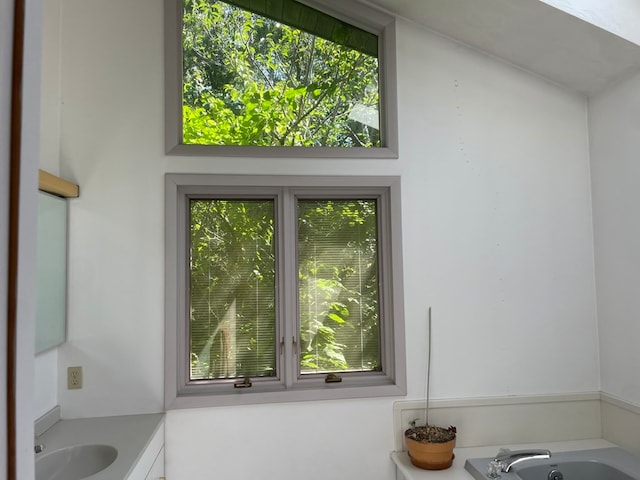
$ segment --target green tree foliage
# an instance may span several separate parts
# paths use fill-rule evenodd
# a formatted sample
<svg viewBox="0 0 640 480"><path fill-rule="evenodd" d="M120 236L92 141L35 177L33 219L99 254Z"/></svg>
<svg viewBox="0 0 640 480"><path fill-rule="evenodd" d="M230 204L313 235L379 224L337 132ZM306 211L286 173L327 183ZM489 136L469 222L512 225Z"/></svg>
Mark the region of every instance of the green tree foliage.
<svg viewBox="0 0 640 480"><path fill-rule="evenodd" d="M191 300L190 340L191 347L191 375L193 379L275 375L275 289L274 210L273 201L191 200L190 284Z"/></svg>
<svg viewBox="0 0 640 480"><path fill-rule="evenodd" d="M271 200L203 200L191 200L190 276L191 306L190 336L191 352L191 379L271 376L276 374L276 276L274 204ZM377 370L380 366L379 303L378 299L376 202L372 200L298 200L299 359L301 373Z"/></svg>
<svg viewBox="0 0 640 480"><path fill-rule="evenodd" d="M355 200L300 200L298 210L298 253L301 354L301 367L303 372L360 371L373 370L379 367L380 354L379 335L377 256L377 233L375 201Z"/></svg>
<svg viewBox="0 0 640 480"><path fill-rule="evenodd" d="M349 114L355 109L377 112L379 99L377 58L219 1L211 0L184 0L183 25L183 140L186 144L276 146L380 147L380 131L355 120Z"/></svg>

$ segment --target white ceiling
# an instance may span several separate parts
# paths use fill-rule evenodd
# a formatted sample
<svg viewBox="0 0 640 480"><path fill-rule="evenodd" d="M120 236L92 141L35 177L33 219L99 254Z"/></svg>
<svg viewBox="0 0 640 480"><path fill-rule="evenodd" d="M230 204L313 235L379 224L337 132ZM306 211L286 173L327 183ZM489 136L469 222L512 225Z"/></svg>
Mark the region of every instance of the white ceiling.
<svg viewBox="0 0 640 480"><path fill-rule="evenodd" d="M640 46L537 0L365 0L369 4L381 7L391 13L423 25L441 34L495 56L570 88L589 95L597 92L610 83L640 69Z"/></svg>

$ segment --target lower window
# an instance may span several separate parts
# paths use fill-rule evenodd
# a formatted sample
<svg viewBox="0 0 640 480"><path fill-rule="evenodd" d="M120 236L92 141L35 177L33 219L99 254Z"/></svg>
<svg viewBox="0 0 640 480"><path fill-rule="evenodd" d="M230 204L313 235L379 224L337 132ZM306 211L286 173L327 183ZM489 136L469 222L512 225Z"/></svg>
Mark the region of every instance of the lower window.
<svg viewBox="0 0 640 480"><path fill-rule="evenodd" d="M300 177L192 175L170 174L166 178L166 233L167 255L166 284L166 407L170 408L391 395L405 394L404 327L402 310L399 178L393 177Z"/></svg>

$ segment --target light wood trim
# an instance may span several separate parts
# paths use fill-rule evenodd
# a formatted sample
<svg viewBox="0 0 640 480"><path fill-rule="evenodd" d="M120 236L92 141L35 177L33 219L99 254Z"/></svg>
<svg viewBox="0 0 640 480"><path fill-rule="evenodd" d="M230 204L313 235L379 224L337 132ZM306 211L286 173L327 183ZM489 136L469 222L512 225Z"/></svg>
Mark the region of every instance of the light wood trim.
<svg viewBox="0 0 640 480"><path fill-rule="evenodd" d="M47 172L43 170L39 170L39 190L43 191L67 198L75 198L79 196L79 186Z"/></svg>

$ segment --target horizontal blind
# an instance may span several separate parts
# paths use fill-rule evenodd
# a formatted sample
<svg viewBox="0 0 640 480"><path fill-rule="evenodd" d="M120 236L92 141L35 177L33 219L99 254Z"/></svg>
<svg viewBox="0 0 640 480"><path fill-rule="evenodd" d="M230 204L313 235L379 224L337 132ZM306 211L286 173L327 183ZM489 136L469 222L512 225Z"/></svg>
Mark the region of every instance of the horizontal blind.
<svg viewBox="0 0 640 480"><path fill-rule="evenodd" d="M191 199L190 204L190 330L191 380L276 376L275 347L275 287L274 200L216 199Z"/></svg>
<svg viewBox="0 0 640 480"><path fill-rule="evenodd" d="M298 236L300 371L304 374L334 372L381 370L379 296L378 287L378 241L376 200L302 200L298 201Z"/></svg>

